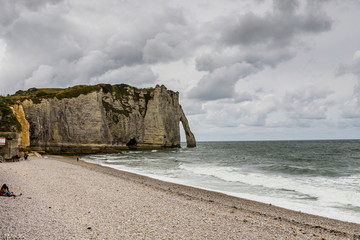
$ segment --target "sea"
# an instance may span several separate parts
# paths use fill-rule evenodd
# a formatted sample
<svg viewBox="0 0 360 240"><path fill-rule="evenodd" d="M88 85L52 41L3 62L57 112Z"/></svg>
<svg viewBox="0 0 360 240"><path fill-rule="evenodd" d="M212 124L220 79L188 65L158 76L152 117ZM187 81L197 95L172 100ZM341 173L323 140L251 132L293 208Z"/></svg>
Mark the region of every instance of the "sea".
<svg viewBox="0 0 360 240"><path fill-rule="evenodd" d="M245 141L223 142L198 142L196 148L189 148L185 147L156 150L130 150L115 154L108 154L88 155L81 158L85 161L166 181L195 187L227 194L233 196L257 201L311 214L327 217L360 224L360 140L315 140L313 141Z"/></svg>

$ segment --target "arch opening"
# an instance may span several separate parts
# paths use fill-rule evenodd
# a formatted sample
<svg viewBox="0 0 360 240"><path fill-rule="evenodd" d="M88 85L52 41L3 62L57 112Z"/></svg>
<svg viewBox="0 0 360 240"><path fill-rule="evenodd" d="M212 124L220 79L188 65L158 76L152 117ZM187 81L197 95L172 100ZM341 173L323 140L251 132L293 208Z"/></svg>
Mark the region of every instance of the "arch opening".
<svg viewBox="0 0 360 240"><path fill-rule="evenodd" d="M137 142L135 138L131 138L133 139L130 139L128 143L126 145L127 147L132 148L136 148L137 144Z"/></svg>

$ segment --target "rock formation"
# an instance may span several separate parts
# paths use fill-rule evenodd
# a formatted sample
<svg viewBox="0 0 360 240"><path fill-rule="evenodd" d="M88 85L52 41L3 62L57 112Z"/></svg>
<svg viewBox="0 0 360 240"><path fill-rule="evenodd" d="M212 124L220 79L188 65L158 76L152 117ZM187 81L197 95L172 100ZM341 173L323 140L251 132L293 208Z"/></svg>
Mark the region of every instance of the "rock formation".
<svg viewBox="0 0 360 240"><path fill-rule="evenodd" d="M12 106L11 107L11 108L14 114L18 121L21 125L21 136L19 140L19 145L23 146L24 147L30 146L30 141L29 122L26 120L22 105L20 104L16 104Z"/></svg>
<svg viewBox="0 0 360 240"><path fill-rule="evenodd" d="M196 147L196 142L184 113L179 103L178 92L167 90L165 86L158 86L147 89L138 89L124 84L118 85L101 84L94 86L77 86L66 89L30 89L26 91L18 91L15 95L21 99L18 105L13 106L13 112L22 126L22 145L29 145L32 149L55 153L85 153L114 152L122 149L137 148L180 147L180 121L182 122L185 132L188 147Z"/></svg>

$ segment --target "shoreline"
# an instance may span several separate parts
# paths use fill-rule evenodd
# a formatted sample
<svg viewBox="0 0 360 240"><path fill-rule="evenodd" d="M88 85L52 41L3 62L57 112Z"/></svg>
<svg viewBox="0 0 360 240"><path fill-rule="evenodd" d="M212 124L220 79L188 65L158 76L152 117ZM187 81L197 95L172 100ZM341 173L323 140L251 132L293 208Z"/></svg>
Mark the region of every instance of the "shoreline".
<svg viewBox="0 0 360 240"><path fill-rule="evenodd" d="M97 221L87 218L83 218L87 221L96 221L99 229L105 228L106 224L101 224L101 219L109 217L101 211L107 208L119 210L120 206L122 210L107 220L125 222L133 219L128 215L147 216L143 221L136 220L134 225L127 225L122 230L106 233L100 229L97 233L100 235L94 237L87 227L76 231L69 229L62 236L73 240L79 237L100 239L105 238L113 238L127 232L129 236L136 238L171 237L178 239L200 238L215 239L221 238L254 239L262 238L269 239L350 239L360 239L360 224L353 223L302 213L263 203L231 196L225 194L168 182L83 161L76 161L76 158L57 156L45 156L44 159L33 157L28 161L13 163L0 164L0 169L8 172L0 180L6 180L11 189L22 189L20 185L14 187L14 184L28 184L27 188L32 188L32 184L40 183L46 179L51 179L53 174L59 174L55 180L46 184L48 191L39 198L24 189L24 195L11 202L11 198L6 200L10 208L13 202L18 201L23 204L22 209L27 211L29 207L26 203L26 200L36 199L49 205L59 201L58 205L58 211L67 213L67 209L59 206L67 206L75 212L81 212L82 207L77 206L76 202L83 191L92 191L91 186L104 185L104 199L100 196L86 195L80 197L85 209L91 209L101 216ZM60 179L66 185L76 182L79 186L72 188L72 194L64 194L71 199L59 199L59 194L64 186L58 186ZM36 176L36 166L41 168L46 176ZM121 199L129 205L119 205L113 206L116 199ZM154 232L145 234L142 227L136 227L141 223L147 223L143 227ZM37 179L27 182L21 181L22 175ZM24 236L26 240L32 236L25 235L22 231L12 236ZM111 191L121 186L128 191ZM78 213L71 221L82 218ZM131 213L125 214L127 208L133 209ZM47 217L55 221L59 220L51 215ZM1 226L1 236L7 236ZM1 216L2 222L6 222L6 216ZM167 225L166 232L160 229ZM68 176L66 169L72 173ZM30 220L29 225L36 224ZM20 183L8 182L12 180ZM190 236L188 229L192 229ZM69 231L75 236L73 239ZM161 219L167 216L168 220ZM143 206L148 210L144 212ZM182 226L186 223L186 227Z"/></svg>
<svg viewBox="0 0 360 240"><path fill-rule="evenodd" d="M303 212L290 209L270 204L264 203L259 201L247 199L216 191L209 189L200 188L182 184L180 183L176 183L159 179L133 172L122 170L117 169L97 164L80 160L76 163L83 165L87 165L97 167L104 168L105 171L100 171L106 174L110 174L119 177L128 176L130 177L125 179L142 179L140 183L153 187L157 189L166 191L169 190L168 185L173 192L181 195L191 197L189 191L193 195L201 194L209 195L209 199L199 198L201 200L213 202L214 200L210 198L214 198L214 196L218 196L216 198L219 202L225 200L225 202L228 202L228 207L233 208L237 206L231 204L232 202L236 203L237 201L248 202L257 205L257 204L266 206L264 208L270 208L276 212L289 211L294 212L295 215L298 214L310 216L316 218L323 218L327 220L339 221L339 222L358 225L360 229L360 224L322 216ZM56 160L63 161L70 163L74 163L72 157L65 157L65 159L61 159L62 157ZM258 208L251 210L255 213ZM70 159L67 162L66 158ZM119 171L119 174L115 173Z"/></svg>
<svg viewBox="0 0 360 240"><path fill-rule="evenodd" d="M105 165L89 162L82 160L84 162L114 169L118 171L122 171L126 173L130 173L141 176L148 177L151 179L158 180L164 182L181 185L181 186L190 187L207 191L211 192L218 193L237 198L247 200L253 201L261 203L268 205L272 205L281 208L301 213L332 219L351 223L360 224L360 219L356 218L352 218L348 219L345 217L341 218L332 214L324 214L324 212L317 213L314 207L313 211L309 211L309 209L302 209L307 207L307 205L301 206L297 205L297 207L291 206L288 202L287 204L283 204L276 202L271 201L272 199L266 201L260 200L253 196L242 196L238 193L222 191L218 189L214 189L193 185L184 183L180 181L174 181L171 179L164 177L159 177L155 175L148 174L143 174L140 172L130 170L122 169L117 168L110 165ZM326 211L332 211L331 210Z"/></svg>

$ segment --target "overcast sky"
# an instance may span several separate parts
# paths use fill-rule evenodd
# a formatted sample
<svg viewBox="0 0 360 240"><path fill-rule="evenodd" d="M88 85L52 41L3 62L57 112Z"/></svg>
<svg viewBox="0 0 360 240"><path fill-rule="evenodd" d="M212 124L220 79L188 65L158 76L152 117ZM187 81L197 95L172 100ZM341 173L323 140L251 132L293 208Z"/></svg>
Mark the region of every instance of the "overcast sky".
<svg viewBox="0 0 360 240"><path fill-rule="evenodd" d="M67 87L80 84L110 83L114 84L125 83L141 88L163 84L169 89L180 92L180 102L189 120L192 129L198 141L215 140L263 140L360 138L360 0L221 0L183 0L179 1L155 0L0 0L0 95L11 94L20 89L24 90L33 87Z"/></svg>

